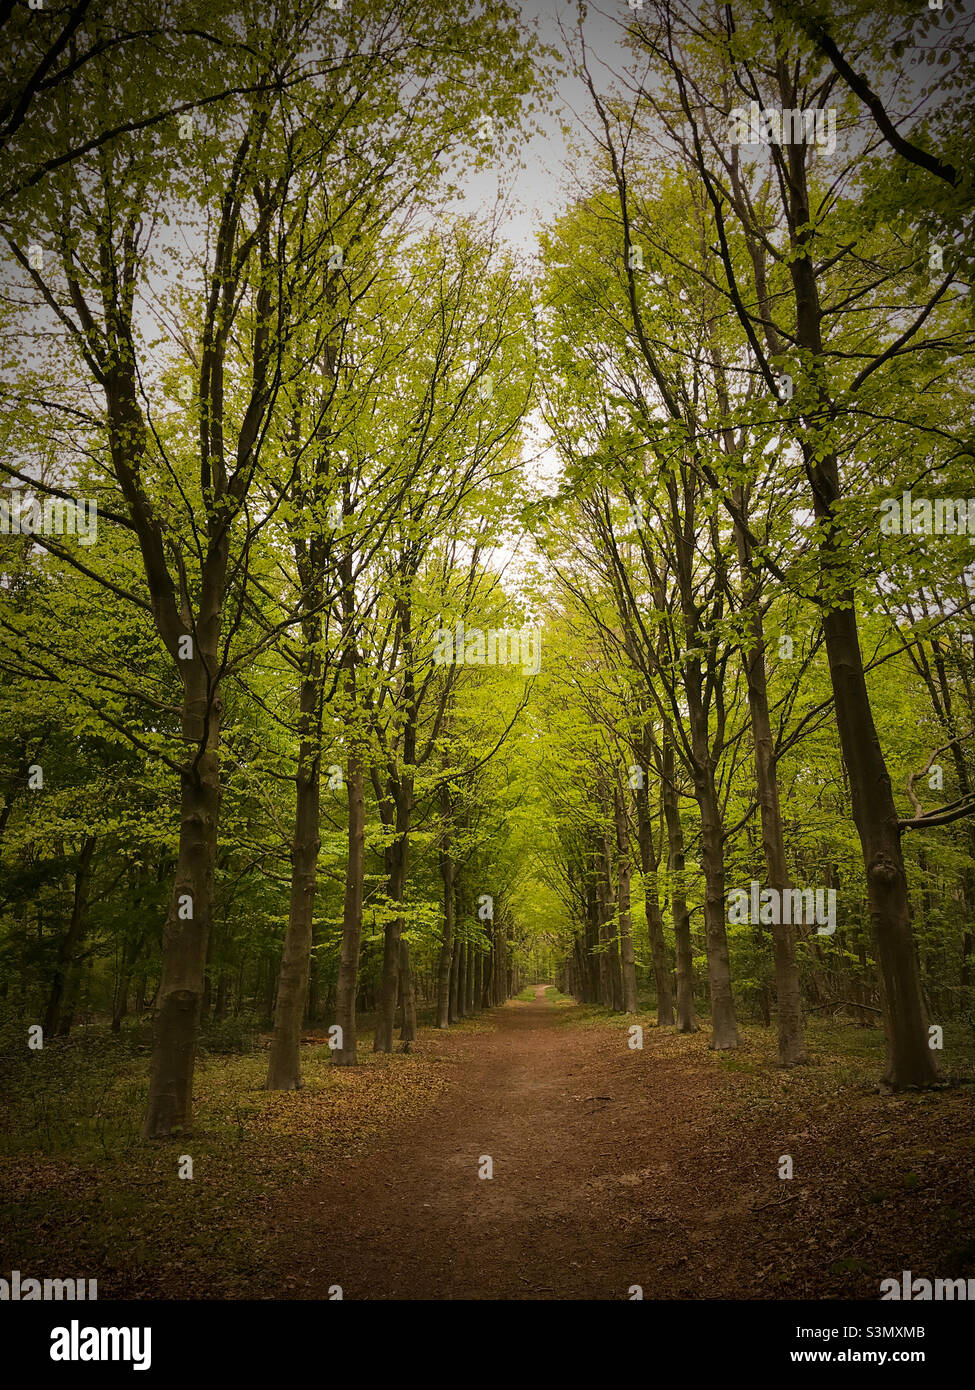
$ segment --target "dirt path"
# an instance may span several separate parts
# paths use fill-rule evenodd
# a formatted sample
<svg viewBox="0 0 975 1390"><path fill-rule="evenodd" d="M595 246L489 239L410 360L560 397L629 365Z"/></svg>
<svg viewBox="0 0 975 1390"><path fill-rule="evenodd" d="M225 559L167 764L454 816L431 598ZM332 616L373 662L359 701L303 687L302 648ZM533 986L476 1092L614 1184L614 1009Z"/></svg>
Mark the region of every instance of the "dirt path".
<svg viewBox="0 0 975 1390"><path fill-rule="evenodd" d="M872 1085L838 1079L830 1058L786 1074L751 1051L726 1061L709 1052L706 1030L689 1037L647 1027L642 1050L630 1050L624 1020L610 1026L574 1005L553 1005L539 986L534 1002L514 1001L454 1030L424 1030L414 1050L451 1079L433 1110L396 1123L362 1154L333 1162L320 1181L282 1194L273 1218L278 1235L271 1257L280 1297L325 1299L336 1284L347 1299L626 1299L635 1284L647 1299L877 1298L880 1279L904 1269L973 1275L975 1202L971 1180L971 1096L964 1090L947 1095L883 1098ZM794 1159L794 1180L782 1182L778 1167L783 1153ZM493 1161L493 1177L477 1176L485 1155Z"/></svg>
<svg viewBox="0 0 975 1390"><path fill-rule="evenodd" d="M461 1074L434 1117L389 1135L383 1146L364 1159L337 1166L322 1189L306 1191L300 1207L304 1214L291 1231L287 1261L294 1274L289 1296L326 1298L329 1285L341 1284L345 1297L358 1299L625 1298L630 1284L645 1280L649 1266L674 1272L683 1259L668 1248L673 1225L653 1210L655 1179L670 1182L682 1126L673 1114L667 1086L652 1090L641 1083L641 1055L628 1050L626 1032L570 1029L539 986L535 1002L512 1002L490 1016L496 1031L424 1036L423 1047L443 1049ZM494 1161L491 1179L477 1176L483 1155ZM685 1116L691 1115L696 1097L684 1094Z"/></svg>

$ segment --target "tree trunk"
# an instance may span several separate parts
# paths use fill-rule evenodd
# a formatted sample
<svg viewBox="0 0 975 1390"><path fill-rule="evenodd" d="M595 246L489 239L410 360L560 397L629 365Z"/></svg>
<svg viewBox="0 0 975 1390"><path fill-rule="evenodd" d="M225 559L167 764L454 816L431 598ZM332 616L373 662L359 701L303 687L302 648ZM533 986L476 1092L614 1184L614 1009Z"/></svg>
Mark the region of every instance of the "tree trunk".
<svg viewBox="0 0 975 1390"><path fill-rule="evenodd" d="M75 956L86 932L91 868L97 837L87 835L83 840L76 864L72 910L68 925L59 943L58 954L43 1023L44 1036L53 1036L57 1033L67 979L75 968Z"/></svg>
<svg viewBox="0 0 975 1390"><path fill-rule="evenodd" d="M624 1012L635 1014L638 1010L637 984L631 913L631 862L626 812L622 793L618 786L614 786L614 812L617 848L618 870L618 889L622 986L622 1006Z"/></svg>
<svg viewBox="0 0 975 1390"><path fill-rule="evenodd" d="M824 615L824 628L841 745L850 780L854 820L862 846L871 916L881 979L881 998L886 1034L886 1083L897 1088L931 1085L939 1078L933 1052L928 1045L927 1025L922 1000L898 821L889 776L876 731L865 681L853 607L833 610Z"/></svg>
<svg viewBox="0 0 975 1390"><path fill-rule="evenodd" d="M636 788L637 823L638 843L646 909L646 916L656 997L658 1026L673 1026L675 1021L671 971L664 933L663 921L658 894L658 876L659 861L655 854L653 833L646 780L649 774L649 760L644 754L644 786Z"/></svg>
<svg viewBox="0 0 975 1390"><path fill-rule="evenodd" d="M477 963L479 956L479 948L475 942L468 942L467 971L466 977L467 981L467 1016L473 1016L475 1011Z"/></svg>
<svg viewBox="0 0 975 1390"><path fill-rule="evenodd" d="M459 1022L458 1003L458 977L460 950L460 942L456 935L454 937L451 958L449 990L449 1023Z"/></svg>
<svg viewBox="0 0 975 1390"><path fill-rule="evenodd" d="M483 970L481 996L479 1008L483 1009L491 1007L493 985L493 945L492 948L484 953L483 962Z"/></svg>
<svg viewBox="0 0 975 1390"><path fill-rule="evenodd" d="M131 948L127 946L123 948L123 955L120 964L120 974L113 997L113 1005L111 1027L111 1033L120 1033L121 1025L128 1012L128 999L131 975L131 964L128 958Z"/></svg>
<svg viewBox="0 0 975 1390"><path fill-rule="evenodd" d="M415 989L409 942L405 937L401 937L400 944L399 992L402 1008L402 1023L399 1040L410 1041L415 1040L417 1033Z"/></svg>
<svg viewBox="0 0 975 1390"><path fill-rule="evenodd" d="M711 1049L716 1050L735 1049L738 1044L726 928L726 908L722 827L710 756L705 756L703 767L695 779L695 787L701 815L701 857L705 883L705 923L712 1030Z"/></svg>
<svg viewBox="0 0 975 1390"><path fill-rule="evenodd" d="M364 775L359 750L353 746L349 753L347 771L348 817L348 850L339 969L336 990L336 1021L342 1032L342 1046L332 1051L332 1064L339 1066L356 1066L357 1059L356 1008L361 941L365 859L364 847L365 829Z"/></svg>
<svg viewBox="0 0 975 1390"><path fill-rule="evenodd" d="M457 1008L459 1017L464 1018L469 1014L467 1005L468 997L467 981L469 964L469 945L463 938L458 944Z"/></svg>
<svg viewBox="0 0 975 1390"><path fill-rule="evenodd" d="M475 952L475 965L473 981L472 1010L475 1014L480 1011L483 991L484 953L479 944Z"/></svg>
<svg viewBox="0 0 975 1390"><path fill-rule="evenodd" d="M392 1052L393 1038L400 969L400 950L403 922L402 917L397 916L387 922L384 932L384 948L380 991L373 1048L373 1052ZM386 853L389 897L394 904L401 903L405 889L407 841L405 835L399 834Z"/></svg>
<svg viewBox="0 0 975 1390"><path fill-rule="evenodd" d="M491 1001L494 1006L500 1006L505 1002L504 993L503 927L500 921L493 921L492 926L492 965L491 969L492 977L492 988Z"/></svg>
<svg viewBox="0 0 975 1390"><path fill-rule="evenodd" d="M739 558L746 585L745 605L748 610L751 644L743 653L753 740L757 797L761 815L762 839L769 886L783 895L793 887L787 864L768 702L765 656L766 651L759 588L754 573L749 541L739 524L735 529ZM771 925L776 980L778 1053L779 1065L790 1066L807 1061L802 1032L800 984L795 948L796 936L794 925L781 922ZM737 500L740 513L745 514L744 490L739 488Z"/></svg>
<svg viewBox="0 0 975 1390"><path fill-rule="evenodd" d="M447 1028L451 1020L451 969L454 946L455 908L454 883L455 877L455 866L451 851L451 841L449 835L445 837L439 856L440 869L443 882L444 925L439 954L437 977L437 1027L441 1029Z"/></svg>
<svg viewBox="0 0 975 1390"><path fill-rule="evenodd" d="M321 660L314 647L303 654L304 677L300 694L301 735L296 776L296 815L292 845L292 872L289 915L278 982L273 1035L270 1051L266 1087L272 1090L295 1090L301 1087L300 1039L307 998L320 841L319 835L321 766L318 710L321 696Z"/></svg>
<svg viewBox="0 0 975 1390"><path fill-rule="evenodd" d="M693 506L685 499L683 514L679 513L675 489L673 508L673 538L683 626L682 638L689 650L680 671L687 712L688 743L683 746L683 756L690 770L701 820L701 865L705 881L704 918L712 1032L710 1047L715 1050L735 1049L738 1044L726 927L723 825L716 785L716 762L723 739L723 718L718 718L713 746L709 715L714 703L713 693L721 680L715 631L704 632L702 611L694 592L695 544L692 538ZM721 604L710 605L711 622L719 618ZM717 560L720 542L715 538L715 555Z"/></svg>
<svg viewBox="0 0 975 1390"><path fill-rule="evenodd" d="M220 700L207 672L218 669L216 633L211 632L212 646L205 664L200 656L186 665L182 725L183 738L191 751L181 773L181 822L174 887L163 933L162 972L157 992L148 1104L141 1135L145 1139L166 1138L176 1130L186 1133L192 1122L192 1089L197 1034L208 940L213 917L215 872L220 798L219 741L222 709Z"/></svg>
<svg viewBox="0 0 975 1390"><path fill-rule="evenodd" d="M662 757L661 793L668 834L668 849L672 912L675 936L677 985L677 1028L679 1032L688 1033L697 1031L693 986L693 955L690 930L690 921L686 898L683 835L675 777L675 763L672 736L669 730L665 730Z"/></svg>

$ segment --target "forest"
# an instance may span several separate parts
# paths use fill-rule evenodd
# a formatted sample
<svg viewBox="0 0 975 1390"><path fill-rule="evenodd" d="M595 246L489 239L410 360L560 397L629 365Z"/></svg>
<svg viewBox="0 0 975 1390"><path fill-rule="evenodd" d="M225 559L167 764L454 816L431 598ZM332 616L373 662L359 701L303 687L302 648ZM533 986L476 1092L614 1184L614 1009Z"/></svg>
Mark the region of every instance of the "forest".
<svg viewBox="0 0 975 1390"><path fill-rule="evenodd" d="M0 63L0 1053L0 1281L85 1276L105 1299L909 1299L975 1297L975 636L974 12L918 0L603 0L7 0Z"/></svg>

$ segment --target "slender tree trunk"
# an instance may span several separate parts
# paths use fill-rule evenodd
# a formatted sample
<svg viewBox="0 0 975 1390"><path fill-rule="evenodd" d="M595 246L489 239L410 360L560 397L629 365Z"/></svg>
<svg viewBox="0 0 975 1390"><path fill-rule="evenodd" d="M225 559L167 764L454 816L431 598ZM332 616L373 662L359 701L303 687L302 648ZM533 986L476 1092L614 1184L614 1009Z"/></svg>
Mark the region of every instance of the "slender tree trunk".
<svg viewBox="0 0 975 1390"><path fill-rule="evenodd" d="M413 806L413 770L416 760L417 698L415 690L412 645L412 602L408 591L397 603L405 665L403 680L403 704L405 719L402 731L402 763L395 761L387 768L386 796L379 795L380 813L387 827L395 829L395 837L385 854L391 902L398 906L403 902L406 888L410 822ZM384 949L381 992L376 1024L374 1051L392 1052L395 1012L401 965L401 940L404 922L400 914L387 923L384 934Z"/></svg>
<svg viewBox="0 0 975 1390"><path fill-rule="evenodd" d="M760 809L763 847L769 886L782 895L793 888L786 857L767 691L764 626L759 603L760 595L753 568L749 542L741 527L736 524L735 530L740 563L747 587L745 602L748 611L751 645L743 651L753 741L757 796ZM794 926L788 923L771 924L776 979L778 1054L779 1065L790 1066L807 1061L802 1031L800 984L795 948L796 936ZM745 512L744 490L739 488L737 500L741 515Z"/></svg>
<svg viewBox="0 0 975 1390"><path fill-rule="evenodd" d="M96 844L96 836L86 836L82 843L75 870L73 904L68 926L59 943L58 954L43 1023L43 1031L46 1036L54 1036L58 1028L67 978L76 969L75 956L86 932L92 861Z"/></svg>
<svg viewBox="0 0 975 1390"><path fill-rule="evenodd" d="M469 961L469 947L466 941L462 940L459 943L458 964L457 1002L458 1014L462 1019L468 1015L467 1001L468 997L467 980Z"/></svg>
<svg viewBox="0 0 975 1390"><path fill-rule="evenodd" d="M654 848L654 839L646 780L651 762L645 757L644 766L644 785L636 789L638 843L646 909L646 916L657 1005L657 1026L673 1026L675 1021L671 970L664 933L664 927L658 894L658 877L659 861Z"/></svg>
<svg viewBox="0 0 975 1390"><path fill-rule="evenodd" d="M316 937L314 918L312 925L311 955L307 995L307 1001L305 1013L305 1027L313 1028L321 1019L321 1008L320 993L321 985L319 964L315 957Z"/></svg>
<svg viewBox="0 0 975 1390"><path fill-rule="evenodd" d="M693 954L691 942L690 921L686 898L683 831L681 824L675 777L675 764L672 736L669 730L665 730L662 757L661 794L668 835L669 864L672 912L675 934L677 978L677 1027L679 1032L686 1033L697 1031L697 1026L693 987Z"/></svg>
<svg viewBox="0 0 975 1390"><path fill-rule="evenodd" d="M449 989L449 1023L459 1022L460 1016L458 1010L458 980L461 946L459 939L454 935L451 958Z"/></svg>
<svg viewBox="0 0 975 1390"><path fill-rule="evenodd" d="M459 1018L468 1017L468 976L470 968L470 946L465 936L461 935L458 945L457 986L457 1009ZM471 899L469 884L458 875L456 885L458 926L464 933L470 929Z"/></svg>
<svg viewBox="0 0 975 1390"><path fill-rule="evenodd" d="M417 1031L415 986L411 962L410 944L404 936L400 939L400 960L399 991L402 1007L402 1025L400 1033L400 1040L409 1042L416 1039Z"/></svg>
<svg viewBox="0 0 975 1390"><path fill-rule="evenodd" d="M586 912L585 956L587 961L591 1002L603 1005L607 1002L607 970L605 956L601 949L602 939L595 862L591 852L588 857L585 904Z"/></svg>
<svg viewBox="0 0 975 1390"><path fill-rule="evenodd" d="M364 775L359 750L353 746L349 752L347 772L348 816L348 849L340 958L336 992L336 1022L341 1029L342 1046L332 1051L332 1065L355 1066L357 1061L356 1009L360 950L361 946L365 859L365 816Z"/></svg>
<svg viewBox="0 0 975 1390"><path fill-rule="evenodd" d="M120 1033L122 1022L128 1013L128 1000L131 975L131 963L129 959L131 949L127 944L123 949L123 954L120 966L120 974L113 998L113 1006L111 1026L111 1033Z"/></svg>
<svg viewBox="0 0 975 1390"><path fill-rule="evenodd" d="M467 971L466 975L467 985L467 1015L471 1016L475 1013L477 966L479 955L479 950L476 943L470 942L468 946Z"/></svg>
<svg viewBox="0 0 975 1390"><path fill-rule="evenodd" d="M138 977L135 1008L136 1015L139 1019L144 1015L146 1008L146 1000L147 982L145 973L140 973Z"/></svg>
<svg viewBox="0 0 975 1390"><path fill-rule="evenodd" d="M475 956L474 989L473 994L472 1010L475 1014L481 1011L482 1003L484 968L484 951L478 946Z"/></svg>
<svg viewBox="0 0 975 1390"><path fill-rule="evenodd" d="M614 786L614 812L617 847L621 969L622 975L622 1005L624 1012L633 1013L638 1011L637 985L631 911L631 865L627 817L622 793L618 786Z"/></svg>
<svg viewBox="0 0 975 1390"><path fill-rule="evenodd" d="M593 855L593 872L594 878L592 900L593 922L593 938L597 949L595 955L598 972L598 1002L602 1007L612 1007L612 984L610 976L610 964L608 952L608 928L605 921L605 897L599 877L598 859Z"/></svg>
<svg viewBox="0 0 975 1390"><path fill-rule="evenodd" d="M601 960L604 966L603 978L604 1004L616 1011L622 1011L622 983L619 941L619 930L616 918L617 906L612 857L608 833L604 823L599 833L596 855L598 904L600 937L604 945Z"/></svg>
<svg viewBox="0 0 975 1390"><path fill-rule="evenodd" d="M68 1037L73 1026L81 989L81 979L83 971L81 967L69 974L67 988L59 1011L55 1033L56 1037Z"/></svg>
<svg viewBox="0 0 975 1390"><path fill-rule="evenodd" d="M711 1047L715 1050L735 1049L738 1044L726 928L726 907L722 826L712 768L709 755L694 782L701 815L701 854L705 883L705 922L712 1029Z"/></svg>
<svg viewBox="0 0 975 1390"><path fill-rule="evenodd" d="M437 1027L441 1029L447 1028L451 1020L451 967L454 948L455 904L454 889L455 867L451 852L451 839L447 836L440 851L439 860L443 886L444 925L438 960L437 985Z"/></svg>
<svg viewBox="0 0 975 1390"><path fill-rule="evenodd" d="M702 613L694 591L695 547L689 536L693 515L692 507L685 501L685 514L681 516L673 503L673 536L677 561L676 570L683 622L683 640L698 653L703 648L705 656L689 654L681 669L690 747L684 752L690 767L701 823L701 865L705 882L705 933L712 1030L711 1049L720 1050L735 1049L738 1044L726 927L723 827L717 790L715 764L723 736L720 716L713 744L709 718L712 701L707 692L714 690L720 680L715 636L702 632ZM720 617L721 603L711 606L711 621ZM718 561L720 542L715 538L715 556Z"/></svg>
<svg viewBox="0 0 975 1390"><path fill-rule="evenodd" d="M483 970L480 1003L479 1007L483 1010L490 1007L493 981L493 950L488 949L483 956Z"/></svg>
<svg viewBox="0 0 975 1390"><path fill-rule="evenodd" d="M301 736L296 777L297 799L291 858L292 870L289 915L278 982L273 1035L266 1084L272 1090L295 1090L301 1086L300 1039L307 998L320 841L319 837L321 764L318 714L321 700L321 660L313 646L303 654L304 675L300 695Z"/></svg>
<svg viewBox="0 0 975 1390"><path fill-rule="evenodd" d="M393 1038L400 969L400 949L403 925L403 918L398 916L386 923L384 935L384 948L380 994L373 1051L378 1052L392 1052ZM405 832L399 828L400 816L397 808L397 836L386 853L389 898L397 905L402 902L405 889L407 862L407 840Z"/></svg>
<svg viewBox="0 0 975 1390"><path fill-rule="evenodd" d="M592 993L590 964L583 934L576 936L574 946L576 957L576 980L579 1001L585 1004L595 1003Z"/></svg>

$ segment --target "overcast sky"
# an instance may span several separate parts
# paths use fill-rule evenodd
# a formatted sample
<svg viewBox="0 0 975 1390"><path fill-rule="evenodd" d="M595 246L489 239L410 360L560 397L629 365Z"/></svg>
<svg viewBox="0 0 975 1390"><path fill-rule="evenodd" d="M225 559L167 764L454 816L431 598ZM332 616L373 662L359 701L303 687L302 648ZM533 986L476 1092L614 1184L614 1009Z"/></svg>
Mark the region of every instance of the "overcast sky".
<svg viewBox="0 0 975 1390"><path fill-rule="evenodd" d="M464 211L487 211L494 206L500 185L510 191L511 205L504 226L504 237L512 246L529 255L536 251L538 230L559 212L572 185L572 165L568 145L587 140L582 123L591 119L591 101L585 86L570 72L568 63L563 57L563 71L549 95L551 110L536 114L542 130L522 147L523 169L505 158L465 178ZM625 0L602 0L600 6L589 6L584 31L591 61L609 63L615 70L620 68L626 54L619 42L621 23L632 14ZM541 40L564 55L567 43L559 28L560 18L567 34L573 36L578 21L577 0L520 0L520 9L527 22L536 22ZM611 79L606 71L604 87ZM570 128L568 139L563 126Z"/></svg>

